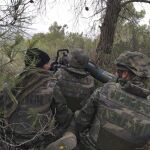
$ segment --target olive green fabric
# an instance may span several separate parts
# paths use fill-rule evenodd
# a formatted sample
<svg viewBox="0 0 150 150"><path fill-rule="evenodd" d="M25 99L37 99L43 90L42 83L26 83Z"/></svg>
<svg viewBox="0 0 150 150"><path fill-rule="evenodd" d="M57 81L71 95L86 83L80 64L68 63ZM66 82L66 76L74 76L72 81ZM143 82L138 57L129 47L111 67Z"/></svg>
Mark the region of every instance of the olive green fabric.
<svg viewBox="0 0 150 150"><path fill-rule="evenodd" d="M128 51L124 53L123 53L116 59L115 64L119 67L124 68L124 67L130 70L136 75L140 77L143 77L150 78L150 59L145 55L139 52L136 51L132 52Z"/></svg>
<svg viewBox="0 0 150 150"><path fill-rule="evenodd" d="M84 50L80 49L74 49L69 56L68 62L68 66L69 65L67 69L71 71L72 72L84 75L88 74L86 73L88 72L84 72L86 71L84 70L87 65L89 61L89 57L88 56L85 52Z"/></svg>
<svg viewBox="0 0 150 150"><path fill-rule="evenodd" d="M83 76L82 74L78 73L71 72L70 70L64 68L61 68L56 72L56 76L58 80L57 83L57 85L60 89L61 94L62 92L62 99L63 97L66 101L69 108L74 112L82 107L86 102L86 101L90 95L91 95L94 90L94 79L90 76L85 75Z"/></svg>
<svg viewBox="0 0 150 150"><path fill-rule="evenodd" d="M98 89L94 92L90 98L89 103L85 107L81 109L76 120L76 125L81 134L85 129L90 128L86 135L87 140L85 141L80 140L85 143L88 141L92 141L93 145L94 145L103 150L113 150L111 149L120 150L135 150L135 148L140 148L144 146L149 139L150 135L150 102L145 98L137 96L125 91L121 85L117 83L107 83L103 87ZM144 91L146 89L143 89L143 93ZM132 86L129 87L132 88ZM133 90L135 89L130 89Z"/></svg>
<svg viewBox="0 0 150 150"><path fill-rule="evenodd" d="M63 133L66 128L67 128L72 117L72 112L67 108L65 103L54 99L53 94L55 91L55 86L56 80L50 72L43 69L31 68L26 70L22 73L21 73L16 82L16 86L11 90L14 96L17 101L16 109L12 109L11 114L6 113L5 118L5 125L7 125L6 132L7 130L7 134L8 139L13 138L9 142L17 147L25 149L36 147L44 147L55 140L59 138ZM7 112L11 110L14 103L11 98L12 97L7 98L4 107Z"/></svg>
<svg viewBox="0 0 150 150"><path fill-rule="evenodd" d="M78 131L80 135L81 145L86 147L84 149L88 147L92 150L100 149L103 150L127 150L144 149L144 145L146 145L149 140L150 136L150 103L149 98L150 92L145 83L149 84L150 70L150 60L143 54L139 52L128 52L122 53L116 60L116 64L118 69L122 70L130 70L134 75L131 80L127 80L120 78L118 79L118 83L113 82L105 84L102 88L98 88L90 97L87 104L81 109L76 118L76 126Z"/></svg>

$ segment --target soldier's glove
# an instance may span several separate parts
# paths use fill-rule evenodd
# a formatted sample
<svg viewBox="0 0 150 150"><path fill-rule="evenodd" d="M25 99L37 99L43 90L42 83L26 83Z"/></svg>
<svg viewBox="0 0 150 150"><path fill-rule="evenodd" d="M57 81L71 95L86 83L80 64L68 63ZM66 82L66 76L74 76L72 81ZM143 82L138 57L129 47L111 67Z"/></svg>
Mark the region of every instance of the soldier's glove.
<svg viewBox="0 0 150 150"><path fill-rule="evenodd" d="M77 140L75 135L71 132L66 132L63 137L52 143L46 147L46 150L71 150L76 147L77 143Z"/></svg>

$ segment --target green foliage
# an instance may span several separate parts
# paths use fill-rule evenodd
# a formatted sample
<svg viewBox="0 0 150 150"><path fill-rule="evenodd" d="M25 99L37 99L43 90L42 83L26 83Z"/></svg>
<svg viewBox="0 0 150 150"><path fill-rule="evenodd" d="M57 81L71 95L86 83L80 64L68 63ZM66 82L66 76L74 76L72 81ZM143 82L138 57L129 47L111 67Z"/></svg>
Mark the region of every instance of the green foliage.
<svg viewBox="0 0 150 150"><path fill-rule="evenodd" d="M49 28L49 32L45 34L43 33L34 34L31 40L30 41L31 43L35 41L36 41L35 45L34 46L42 49L47 51L48 52L51 57L52 55L52 57L56 55L56 51L59 49L64 48L69 48L67 49L71 50L75 48L82 48L88 51L89 52L90 50L95 48L94 41L91 39L87 37L83 36L83 34L75 33L71 33L73 32L67 33L66 30L67 26L66 24L62 26L58 25L57 22L54 22Z"/></svg>
<svg viewBox="0 0 150 150"><path fill-rule="evenodd" d="M119 51L119 53L126 50L135 51L140 51L149 55L150 57L149 47L150 49L150 38L149 40L150 32L150 26L148 25L140 25L142 26L135 24L134 25L132 24L131 26L130 21L129 23L118 25L118 26L115 38L114 47L115 51Z"/></svg>
<svg viewBox="0 0 150 150"><path fill-rule="evenodd" d="M11 40L8 44L8 42L3 44L1 49L5 55L5 57L6 55L8 59L9 58L11 62L12 60L13 62L13 60L17 54L18 50L16 50L18 45L20 44L23 39L22 36L18 35L17 35L14 41L15 42L11 42Z"/></svg>
<svg viewBox="0 0 150 150"><path fill-rule="evenodd" d="M8 41L4 42L1 46L0 53L1 53L0 58L1 56L0 63L1 76L0 79L1 86L4 81L12 80L11 78L22 70L24 66L24 55L26 51L26 49L30 48L37 47L47 52L51 57L52 58L56 56L56 52L58 49L65 48L71 50L74 48L81 48L85 49L89 53L96 47L95 43L96 42L91 39L87 37L83 36L83 34L75 33L67 33L66 31L67 25L59 26L56 21L55 23L49 27L49 32L44 34L45 33L40 33L34 34L32 38L30 39L25 39L20 35L19 34L15 37L13 41Z"/></svg>
<svg viewBox="0 0 150 150"><path fill-rule="evenodd" d="M121 21L121 24L131 22L129 23L136 24L140 21L140 20L144 18L145 14L145 10L142 10L138 12L134 7L133 3L129 3L129 4L122 8L122 9L119 16L120 16L118 22L119 24Z"/></svg>
<svg viewBox="0 0 150 150"><path fill-rule="evenodd" d="M112 52L111 54L106 54L100 53L99 58L100 56L99 65L101 66L108 71L114 72L115 64L114 66L114 61L120 54L121 53L128 50L129 51L139 51L146 54L150 57L150 50L149 52L150 46L150 37L149 39L150 33L150 25L139 25L140 20L144 18L145 12L146 11L142 10L139 12L136 11L133 5L133 4L130 3L125 7L121 11L119 19L117 23L117 27L114 40Z"/></svg>
<svg viewBox="0 0 150 150"><path fill-rule="evenodd" d="M27 45L27 49L30 49L34 47L38 40L37 39L33 39L33 40L28 39L26 43Z"/></svg>
<svg viewBox="0 0 150 150"><path fill-rule="evenodd" d="M94 40L85 36L81 33L76 33L68 32L66 31L67 27L67 25L59 26L56 21L54 24L49 27L49 32L47 33L40 33L34 34L32 38L30 39L24 39L21 35L17 35L14 41L7 41L7 43L3 43L3 44L0 51L1 55L1 72L4 72L6 74L15 74L15 73L20 71L24 65L24 56L26 49L30 48L37 47L47 52L50 56L52 58L56 56L56 51L61 48L66 48L70 50L74 49L75 48L82 48L86 50L94 62L96 62L97 56L95 49L97 45L98 39L98 37ZM149 52L150 46L150 25L140 25L133 23L132 18L135 22L137 21L143 17L144 13L144 11L137 13L133 7L129 5L129 7L136 15L134 19L130 16L130 20L126 20L120 19L118 23L117 30L115 35L115 39L112 52L111 55L107 55L101 54L99 56L100 60L99 64L100 66L108 71L114 72L114 65L113 63L120 53L127 50L135 50L143 52L150 56L150 50ZM127 16L131 14L126 14ZM6 66L7 67L2 67L2 66ZM125 12L121 12L124 13L125 15Z"/></svg>
<svg viewBox="0 0 150 150"><path fill-rule="evenodd" d="M2 43L1 42L0 55L0 70L1 74L0 79L0 86L5 81L12 81L14 76L15 75L20 71L23 66L24 65L19 65L22 64L22 58L24 51L25 46L24 45L24 39L21 35L17 34L13 41L10 41L8 40Z"/></svg>

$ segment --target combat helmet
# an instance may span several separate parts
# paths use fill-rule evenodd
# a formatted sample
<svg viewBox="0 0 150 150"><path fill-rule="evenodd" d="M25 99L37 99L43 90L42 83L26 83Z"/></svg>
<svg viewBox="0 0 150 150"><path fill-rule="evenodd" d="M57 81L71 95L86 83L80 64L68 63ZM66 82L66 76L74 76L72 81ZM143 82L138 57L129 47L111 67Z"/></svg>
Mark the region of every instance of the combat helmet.
<svg viewBox="0 0 150 150"><path fill-rule="evenodd" d="M141 53L136 51L132 52L130 51L128 51L123 53L116 59L115 64L118 66L116 67L120 67L128 69L136 75L143 78L150 78L150 62L149 58L145 55Z"/></svg>
<svg viewBox="0 0 150 150"><path fill-rule="evenodd" d="M85 54L84 50L80 49L76 49L74 50L73 50L69 56L69 60L67 61L69 61L69 65L68 69L73 72L76 73L83 74L83 75L88 73L84 71L86 70L84 70L87 65L89 61L89 57Z"/></svg>

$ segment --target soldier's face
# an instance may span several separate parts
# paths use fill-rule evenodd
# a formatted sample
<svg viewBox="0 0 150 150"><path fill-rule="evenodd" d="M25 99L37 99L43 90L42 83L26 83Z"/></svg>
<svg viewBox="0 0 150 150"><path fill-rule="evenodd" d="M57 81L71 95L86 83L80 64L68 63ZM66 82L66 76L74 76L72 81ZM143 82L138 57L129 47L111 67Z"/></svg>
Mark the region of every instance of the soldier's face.
<svg viewBox="0 0 150 150"><path fill-rule="evenodd" d="M117 70L116 74L118 77L126 80L130 80L130 76L128 71L126 70Z"/></svg>
<svg viewBox="0 0 150 150"><path fill-rule="evenodd" d="M45 64L44 64L42 68L46 70L49 70L50 68L50 63L49 62Z"/></svg>

